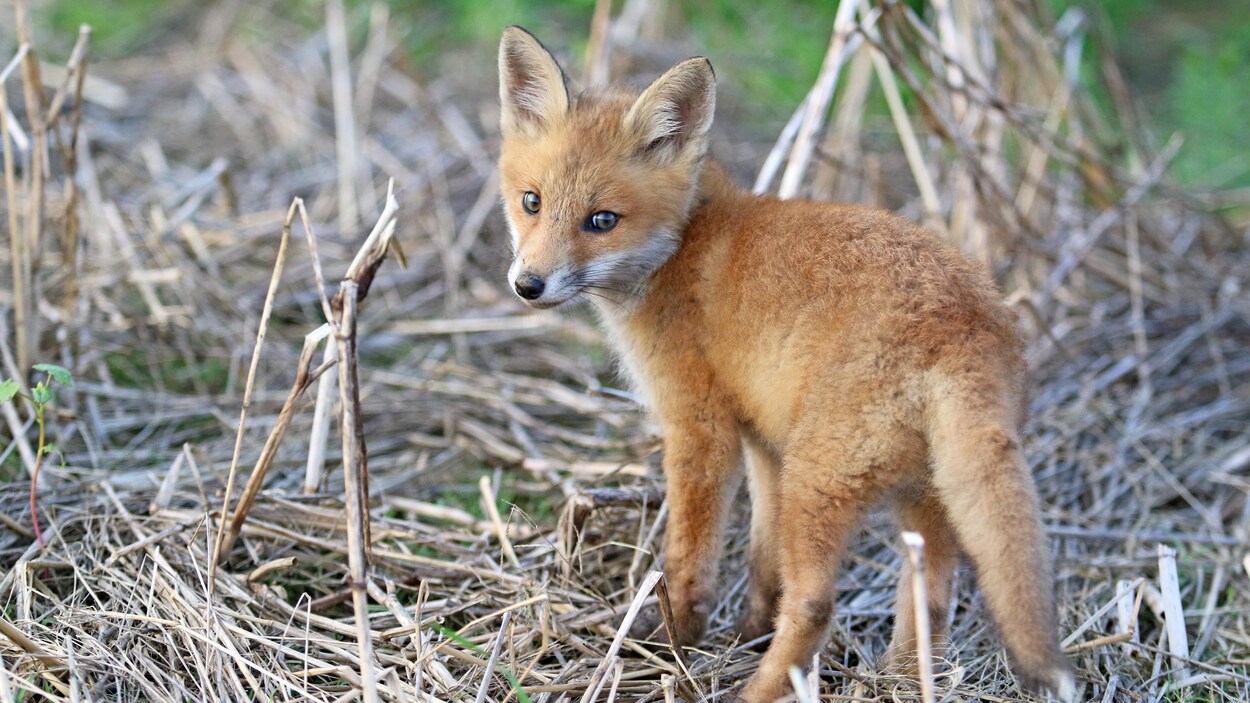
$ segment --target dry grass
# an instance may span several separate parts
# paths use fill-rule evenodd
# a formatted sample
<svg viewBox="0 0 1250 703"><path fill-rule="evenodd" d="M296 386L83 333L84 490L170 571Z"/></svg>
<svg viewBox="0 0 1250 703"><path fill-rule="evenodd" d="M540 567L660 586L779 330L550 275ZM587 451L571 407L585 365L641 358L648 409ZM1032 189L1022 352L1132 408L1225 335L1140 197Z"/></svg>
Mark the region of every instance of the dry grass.
<svg viewBox="0 0 1250 703"><path fill-rule="evenodd" d="M496 220L494 76L430 75L395 50L399 21L375 9L361 45L348 45L340 3L328 3L328 30L311 33L263 10L205 9L194 33L49 91L32 90L38 62L4 73L13 120L5 119L5 268L18 284L0 291L4 377L34 359L72 367L77 382L57 400L51 430L67 464L49 463L39 502L49 546L35 546L22 477L0 488L1 691L54 700L354 700L375 687L379 700L507 702L529 701L724 700L759 660L728 628L743 601L745 529L735 531L709 639L697 650L676 651L621 635L636 609L664 599L653 572L665 512L654 466L659 443L627 393L615 389L600 339L585 315L523 313L501 284L506 241ZM845 12L824 74L768 166L796 193L887 204L940 228L994 267L1029 330L1036 389L1028 446L1058 559L1057 589L1065 637L1088 700L1250 700L1250 588L1246 571L1250 515L1250 328L1244 227L1215 217L1166 176L1178 140L1159 148L1142 132L1111 65L1102 77L1118 104L1111 118L1093 108L1072 59L1083 47L1079 17L1048 29L1018 3L948 0L925 19L894 3ZM835 636L803 689L804 700L921 700L920 687L879 673L902 551L892 524L872 519L841 574ZM394 233L408 264L385 263L357 311L361 436L327 443L338 371L351 348L317 354L314 333L332 311L321 283L345 272L384 204L388 178L399 202ZM1018 697L982 602L965 573L959 583L950 661L936 664L936 699L1014 700ZM342 457L367 443L369 504L369 579L351 579ZM242 490L247 466L269 470L231 547L210 570L228 484ZM629 34L599 11L591 73L630 64ZM284 218L298 196L318 237L293 235L267 305ZM888 127L860 119L865 96L883 88L893 113ZM5 440L4 467L30 468L30 447ZM5 415L9 436L30 431L26 406ZM768 147L734 162L749 181ZM830 104L829 130L803 123ZM268 340L248 373L261 326ZM890 93L909 90L912 115ZM49 161L34 145L46 133Z"/></svg>

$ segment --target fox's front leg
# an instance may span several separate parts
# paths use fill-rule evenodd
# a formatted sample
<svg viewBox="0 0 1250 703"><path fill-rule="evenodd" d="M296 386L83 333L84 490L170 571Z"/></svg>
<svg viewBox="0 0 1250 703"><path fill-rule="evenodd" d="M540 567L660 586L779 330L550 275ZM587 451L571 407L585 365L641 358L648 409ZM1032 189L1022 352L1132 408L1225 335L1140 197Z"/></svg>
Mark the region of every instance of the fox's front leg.
<svg viewBox="0 0 1250 703"><path fill-rule="evenodd" d="M723 548L725 526L730 503L740 484L740 443L735 424L726 409L710 406L706 401L698 410L665 425L663 468L667 483L668 512L664 566L674 618L674 634L679 645L696 644L706 630L708 618L715 601L717 569Z"/></svg>

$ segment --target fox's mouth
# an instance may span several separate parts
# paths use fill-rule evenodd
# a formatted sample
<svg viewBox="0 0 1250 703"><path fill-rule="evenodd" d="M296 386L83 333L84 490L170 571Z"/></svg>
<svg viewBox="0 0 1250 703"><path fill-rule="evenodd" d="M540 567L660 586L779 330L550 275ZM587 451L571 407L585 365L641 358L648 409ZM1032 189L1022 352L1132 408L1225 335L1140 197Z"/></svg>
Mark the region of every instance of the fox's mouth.
<svg viewBox="0 0 1250 703"><path fill-rule="evenodd" d="M565 288L557 292L559 297L545 295L536 299L529 300L519 296L524 304L532 308L544 310L554 308L579 298L584 291L580 286L575 288Z"/></svg>
<svg viewBox="0 0 1250 703"><path fill-rule="evenodd" d="M563 304L569 300L572 296L570 298L566 298L559 300L526 300L522 299L525 304L531 308L544 310L556 307Z"/></svg>

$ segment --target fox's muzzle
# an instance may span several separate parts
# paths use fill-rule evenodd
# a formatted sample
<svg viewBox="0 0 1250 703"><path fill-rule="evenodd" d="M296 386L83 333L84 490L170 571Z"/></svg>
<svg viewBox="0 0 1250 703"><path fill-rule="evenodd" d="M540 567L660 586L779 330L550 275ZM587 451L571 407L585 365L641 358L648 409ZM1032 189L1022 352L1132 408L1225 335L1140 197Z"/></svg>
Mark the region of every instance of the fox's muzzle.
<svg viewBox="0 0 1250 703"><path fill-rule="evenodd" d="M546 286L544 280L531 272L528 271L518 275L514 282L514 287L517 294L524 299L532 301L541 297Z"/></svg>

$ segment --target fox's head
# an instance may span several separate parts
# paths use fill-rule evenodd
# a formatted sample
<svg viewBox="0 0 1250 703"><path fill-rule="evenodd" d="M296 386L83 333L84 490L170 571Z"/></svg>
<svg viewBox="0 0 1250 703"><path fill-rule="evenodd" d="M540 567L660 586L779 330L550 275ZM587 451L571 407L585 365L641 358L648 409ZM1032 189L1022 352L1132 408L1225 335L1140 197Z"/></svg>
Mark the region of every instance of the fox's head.
<svg viewBox="0 0 1250 703"><path fill-rule="evenodd" d="M570 96L567 78L551 54L532 35L518 27L505 28L499 54L502 112L501 188L514 251L509 284L530 307L549 308L586 294L620 301L638 295L648 278L678 250L682 232L694 202L715 104L714 70L705 58L691 58L676 65L639 95L611 87Z"/></svg>

